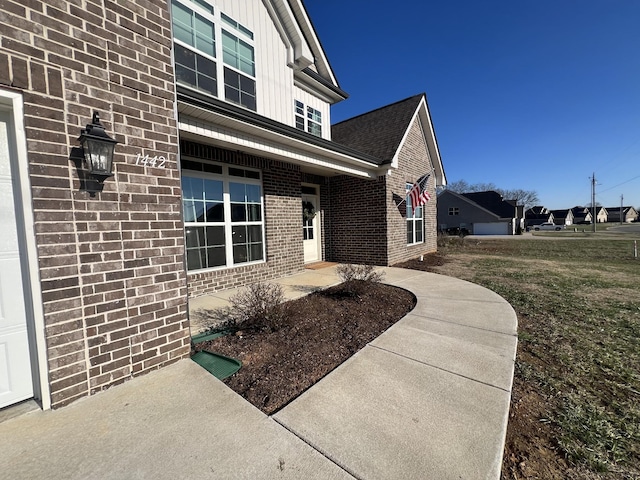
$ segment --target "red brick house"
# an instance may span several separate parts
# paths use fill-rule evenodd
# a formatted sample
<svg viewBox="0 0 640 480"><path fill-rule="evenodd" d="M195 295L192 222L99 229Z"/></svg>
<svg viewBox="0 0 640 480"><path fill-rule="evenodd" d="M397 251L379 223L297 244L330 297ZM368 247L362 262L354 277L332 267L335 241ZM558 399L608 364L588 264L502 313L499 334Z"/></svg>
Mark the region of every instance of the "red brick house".
<svg viewBox="0 0 640 480"><path fill-rule="evenodd" d="M419 95L330 127L330 105L345 99L301 1L234 2L227 0L135 0L123 3L86 2L85 9L70 1L20 3L10 0L0 6L0 193L8 207L0 223L7 237L0 251L0 409L33 397L45 408L59 407L189 355L188 297L300 271L306 263L322 260L386 265L436 249L435 186L446 183L425 95ZM88 173L77 138L91 121L97 111L106 133L117 140L112 175L102 182ZM422 210L406 206L407 187L428 172L431 199Z"/></svg>

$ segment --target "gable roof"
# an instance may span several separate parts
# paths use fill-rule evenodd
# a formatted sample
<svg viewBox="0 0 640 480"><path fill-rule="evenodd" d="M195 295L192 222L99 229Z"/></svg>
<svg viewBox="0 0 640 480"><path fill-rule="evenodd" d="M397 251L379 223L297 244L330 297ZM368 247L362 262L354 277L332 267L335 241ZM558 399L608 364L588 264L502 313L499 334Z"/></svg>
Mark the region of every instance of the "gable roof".
<svg viewBox="0 0 640 480"><path fill-rule="evenodd" d="M448 189L444 189L437 195L438 201L437 208L440 209L442 205L445 205L446 197L448 196L462 200L470 205L475 208L483 211L498 218L501 218L493 212L478 204L463 194L458 193Z"/></svg>
<svg viewBox="0 0 640 480"><path fill-rule="evenodd" d="M530 213L533 214L539 215L543 214L547 214L551 211L545 207L543 206L533 206L525 212L526 215Z"/></svg>
<svg viewBox="0 0 640 480"><path fill-rule="evenodd" d="M622 207L619 206L615 207L601 207L604 208L609 212L616 212L619 214L621 208ZM631 206L622 206L623 214L627 214L628 212L632 210L632 214L635 210L635 208Z"/></svg>
<svg viewBox="0 0 640 480"><path fill-rule="evenodd" d="M293 68L295 81L304 89L311 88L315 91L322 92L327 102L336 103L349 97L339 85L302 0L262 0L264 5L286 48L288 65Z"/></svg>
<svg viewBox="0 0 640 480"><path fill-rule="evenodd" d="M446 179L437 143L426 100L426 95L422 93L340 122L332 126L332 141L344 145L380 159L383 164L388 164L397 168L399 153L406 139L409 129L415 120L419 119L438 185L446 185Z"/></svg>
<svg viewBox="0 0 640 480"><path fill-rule="evenodd" d="M516 213L515 206L511 201L504 200L500 193L493 191L485 191L481 192L464 193L461 195L467 198L488 210L502 218L514 218Z"/></svg>
<svg viewBox="0 0 640 480"><path fill-rule="evenodd" d="M557 219L562 218L566 218L570 216L570 214L572 218L573 214L572 209L558 209L554 210L551 210L551 212L554 216Z"/></svg>

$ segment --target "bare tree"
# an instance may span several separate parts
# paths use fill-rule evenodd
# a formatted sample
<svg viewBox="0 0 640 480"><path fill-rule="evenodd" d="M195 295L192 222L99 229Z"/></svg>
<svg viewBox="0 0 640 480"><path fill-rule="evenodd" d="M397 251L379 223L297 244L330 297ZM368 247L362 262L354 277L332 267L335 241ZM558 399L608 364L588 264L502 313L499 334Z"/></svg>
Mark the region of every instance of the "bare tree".
<svg viewBox="0 0 640 480"><path fill-rule="evenodd" d="M513 189L511 190L498 188L494 183L484 183L470 184L464 180L459 180L454 182L448 183L446 189L458 193L470 193L486 191L495 191L502 195L503 199L508 200L516 200L518 205L524 205L525 210L540 203L540 200L537 193L538 192L521 189Z"/></svg>
<svg viewBox="0 0 640 480"><path fill-rule="evenodd" d="M497 187L492 183L484 183L470 184L464 180L460 180L446 184L448 190L458 193L472 193L477 192L488 191L492 190L497 191Z"/></svg>
<svg viewBox="0 0 640 480"><path fill-rule="evenodd" d="M518 205L524 205L525 210L539 204L540 202L537 192L520 189L506 190L499 189L495 191L499 191L505 200L516 200Z"/></svg>

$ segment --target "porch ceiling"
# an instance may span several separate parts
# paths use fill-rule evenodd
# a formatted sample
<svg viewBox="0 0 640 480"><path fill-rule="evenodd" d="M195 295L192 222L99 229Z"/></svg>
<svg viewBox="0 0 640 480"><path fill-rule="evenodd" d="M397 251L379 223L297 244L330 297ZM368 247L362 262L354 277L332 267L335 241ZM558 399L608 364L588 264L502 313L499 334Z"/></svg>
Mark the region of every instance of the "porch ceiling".
<svg viewBox="0 0 640 480"><path fill-rule="evenodd" d="M379 165L379 160L356 151L323 139L315 138L308 134L258 116L249 111L246 118L239 118L234 111L226 112L185 101L178 101L178 125L181 137L227 148L244 151L256 155L299 165L302 171L325 176L344 175L373 178L386 174L389 165Z"/></svg>

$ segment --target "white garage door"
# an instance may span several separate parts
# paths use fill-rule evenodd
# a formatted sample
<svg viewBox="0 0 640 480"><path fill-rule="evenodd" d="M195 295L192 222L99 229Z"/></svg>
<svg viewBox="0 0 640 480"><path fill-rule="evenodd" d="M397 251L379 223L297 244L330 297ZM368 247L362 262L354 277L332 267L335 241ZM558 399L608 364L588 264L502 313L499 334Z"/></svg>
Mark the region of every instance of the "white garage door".
<svg viewBox="0 0 640 480"><path fill-rule="evenodd" d="M505 222L496 222L492 223L473 223L473 235L504 235L509 234L509 224Z"/></svg>
<svg viewBox="0 0 640 480"><path fill-rule="evenodd" d="M10 141L12 137L10 118L9 113L0 109L0 233L0 305L0 408L34 396L33 389L23 288L17 224L11 172Z"/></svg>

